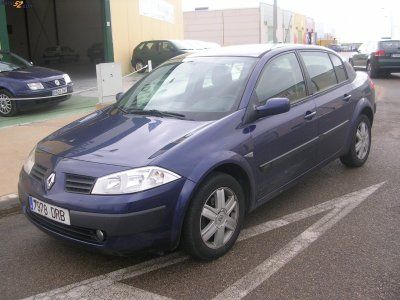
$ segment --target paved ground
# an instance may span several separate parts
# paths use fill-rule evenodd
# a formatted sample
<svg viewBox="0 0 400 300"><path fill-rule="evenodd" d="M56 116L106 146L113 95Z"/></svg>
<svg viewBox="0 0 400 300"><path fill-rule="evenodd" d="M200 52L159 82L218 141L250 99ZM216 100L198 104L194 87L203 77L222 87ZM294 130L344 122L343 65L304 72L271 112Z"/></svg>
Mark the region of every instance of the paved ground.
<svg viewBox="0 0 400 300"><path fill-rule="evenodd" d="M400 144L400 75L385 79L375 80L378 93L378 111L373 129L373 142L369 162L361 169L347 169L336 161L307 178L303 182L249 215L241 239L230 253L217 261L206 263L195 262L178 252L159 258L146 254L139 254L132 257L111 257L89 252L52 239L35 228L19 213L0 218L0 298L20 298L42 293L48 297L65 296L72 298L92 297L105 298L181 298L202 299L206 298L293 299L400 299L400 204L399 200L400 170L399 152Z"/></svg>

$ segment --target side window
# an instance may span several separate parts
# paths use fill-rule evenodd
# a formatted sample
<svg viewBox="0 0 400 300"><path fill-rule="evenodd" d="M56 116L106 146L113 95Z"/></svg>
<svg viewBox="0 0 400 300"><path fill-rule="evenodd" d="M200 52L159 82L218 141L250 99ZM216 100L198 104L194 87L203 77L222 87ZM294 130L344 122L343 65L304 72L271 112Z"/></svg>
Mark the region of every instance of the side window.
<svg viewBox="0 0 400 300"><path fill-rule="evenodd" d="M347 80L347 76L344 65L343 64L340 58L335 55L330 54L330 57L332 61L336 75L338 82L340 83Z"/></svg>
<svg viewBox="0 0 400 300"><path fill-rule="evenodd" d="M164 41L163 43L162 41L162 50L166 52L171 52L175 50L175 49L170 42L168 42Z"/></svg>
<svg viewBox="0 0 400 300"><path fill-rule="evenodd" d="M293 53L290 53L281 55L269 62L267 64L261 74L255 91L259 102L263 103L270 98L279 97L288 98L292 103L306 96L306 88L304 79L296 55Z"/></svg>
<svg viewBox="0 0 400 300"><path fill-rule="evenodd" d="M144 48L145 51L150 51L153 47L155 43L153 42L147 42Z"/></svg>
<svg viewBox="0 0 400 300"><path fill-rule="evenodd" d="M322 91L328 89L333 86L337 84L336 76L330 59L327 53L321 52L311 51L309 52L300 52L311 80L312 88L313 92Z"/></svg>

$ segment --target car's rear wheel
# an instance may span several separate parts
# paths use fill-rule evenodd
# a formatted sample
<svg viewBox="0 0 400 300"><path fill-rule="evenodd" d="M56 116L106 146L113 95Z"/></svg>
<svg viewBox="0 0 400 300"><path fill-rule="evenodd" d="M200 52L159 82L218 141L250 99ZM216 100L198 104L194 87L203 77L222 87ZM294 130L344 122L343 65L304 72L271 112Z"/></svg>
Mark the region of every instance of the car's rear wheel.
<svg viewBox="0 0 400 300"><path fill-rule="evenodd" d="M369 62L367 64L367 72L370 78L377 78L379 74L378 73L377 69Z"/></svg>
<svg viewBox="0 0 400 300"><path fill-rule="evenodd" d="M239 183L230 175L223 173L213 173L198 189L188 209L183 228L183 239L184 245L188 253L195 258L203 260L213 260L223 255L231 249L237 239L240 232L244 217L245 207L244 193Z"/></svg>
<svg viewBox="0 0 400 300"><path fill-rule="evenodd" d="M352 133L352 139L349 151L346 155L342 156L340 159L342 163L349 167L360 167L365 163L368 158L370 150L371 144L371 123L369 119L366 115L362 115L358 118L356 127Z"/></svg>
<svg viewBox="0 0 400 300"><path fill-rule="evenodd" d="M0 89L0 116L7 117L13 116L14 115L18 112L17 107L15 100L12 100L13 96L12 94L7 91L3 89Z"/></svg>
<svg viewBox="0 0 400 300"><path fill-rule="evenodd" d="M146 69L142 68L145 66L143 61L141 60L136 60L134 64L135 68L135 70L139 72L140 73L144 73Z"/></svg>

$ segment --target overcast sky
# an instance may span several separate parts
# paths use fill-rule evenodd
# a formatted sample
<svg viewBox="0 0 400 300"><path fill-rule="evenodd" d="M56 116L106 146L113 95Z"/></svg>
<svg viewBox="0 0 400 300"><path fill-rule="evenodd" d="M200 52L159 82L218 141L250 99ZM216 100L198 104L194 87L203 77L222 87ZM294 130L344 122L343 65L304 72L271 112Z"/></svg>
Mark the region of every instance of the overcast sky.
<svg viewBox="0 0 400 300"><path fill-rule="evenodd" d="M375 0L375 1L361 0L278 0L278 6L285 9L304 14L313 18L315 21L324 23L326 28L333 28L339 40L343 42L360 41L364 41L390 35L390 19L394 19L396 23L400 25L400 0ZM183 10L194 10L195 7L208 7L211 9L236 8L245 7L256 7L261 2L272 4L274 0L266 0L262 1L254 0L183 0Z"/></svg>

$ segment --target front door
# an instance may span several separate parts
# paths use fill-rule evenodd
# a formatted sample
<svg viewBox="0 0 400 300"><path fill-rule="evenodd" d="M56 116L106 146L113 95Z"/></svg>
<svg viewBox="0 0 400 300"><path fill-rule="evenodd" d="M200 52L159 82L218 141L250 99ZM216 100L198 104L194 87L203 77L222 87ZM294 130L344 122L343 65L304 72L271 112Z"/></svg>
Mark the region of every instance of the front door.
<svg viewBox="0 0 400 300"><path fill-rule="evenodd" d="M268 62L261 74L255 90L257 105L263 105L269 98L281 97L288 98L292 105L288 112L256 120L251 124L254 128L252 135L254 146L253 156L256 170L257 188L257 194L258 198L265 196L279 189L314 166L316 162L316 154L317 128L315 120L315 104L313 100L307 100L306 85L297 57L294 51L277 56Z"/></svg>

